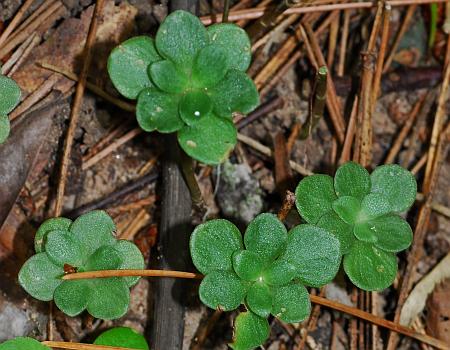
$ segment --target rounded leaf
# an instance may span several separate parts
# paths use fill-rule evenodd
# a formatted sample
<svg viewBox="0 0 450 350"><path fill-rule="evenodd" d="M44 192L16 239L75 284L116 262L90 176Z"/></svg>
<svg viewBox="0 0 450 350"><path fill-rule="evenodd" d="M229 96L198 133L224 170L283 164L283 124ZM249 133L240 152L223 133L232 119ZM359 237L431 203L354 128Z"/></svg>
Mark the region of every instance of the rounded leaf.
<svg viewBox="0 0 450 350"><path fill-rule="evenodd" d="M250 310L256 314L261 317L265 317L267 318L270 314L272 307L272 293L270 288L264 283L256 282L248 290L246 299L246 303Z"/></svg>
<svg viewBox="0 0 450 350"><path fill-rule="evenodd" d="M289 233L286 251L281 258L286 260L297 268L297 276L305 285L316 287L320 287L332 281L336 274L339 268L341 259L339 240L330 233L319 227L305 224L294 227Z"/></svg>
<svg viewBox="0 0 450 350"><path fill-rule="evenodd" d="M288 261L279 259L275 261L264 271L263 276L263 281L268 284L273 286L277 286L286 284L290 282L295 276L297 271L294 265L290 264Z"/></svg>
<svg viewBox="0 0 450 350"><path fill-rule="evenodd" d="M195 58L192 73L192 78L195 85L200 88L207 88L212 87L221 81L224 77L228 69L227 52L228 51L217 45L209 45L202 49Z"/></svg>
<svg viewBox="0 0 450 350"><path fill-rule="evenodd" d="M373 230L373 226L368 222L360 222L362 223L357 223L354 227L354 234L357 239L361 241L373 243L377 241L377 238Z"/></svg>
<svg viewBox="0 0 450 350"><path fill-rule="evenodd" d="M375 245L379 248L391 252L399 252L408 248L413 240L413 233L409 224L402 218L396 215L386 215L388 216L383 216L368 222L377 238Z"/></svg>
<svg viewBox="0 0 450 350"><path fill-rule="evenodd" d="M333 202L332 206L335 213L346 223L351 225L355 223L358 217L360 209L360 201L354 197L348 196L341 196Z"/></svg>
<svg viewBox="0 0 450 350"><path fill-rule="evenodd" d="M43 252L45 249L45 240L48 233L55 230L64 231L69 231L69 228L72 222L70 219L65 218L61 217L53 218L48 219L41 224L35 236L34 246L37 253Z"/></svg>
<svg viewBox="0 0 450 350"><path fill-rule="evenodd" d="M246 249L254 252L269 262L273 260L281 254L285 249L287 238L287 231L283 223L278 219L276 215L268 213L264 213L259 215L251 221L246 230L244 237L244 242Z"/></svg>
<svg viewBox="0 0 450 350"><path fill-rule="evenodd" d="M378 193L371 193L364 197L361 203L361 211L358 220L362 222L374 218L384 215L392 211L390 204L386 197L382 194Z"/></svg>
<svg viewBox="0 0 450 350"><path fill-rule="evenodd" d="M199 18L186 11L175 11L168 15L161 24L156 35L156 46L159 53L164 57L172 61L181 67L190 68L195 57L198 51L207 45L208 39L206 30Z"/></svg>
<svg viewBox="0 0 450 350"><path fill-rule="evenodd" d="M90 293L89 286L89 281L85 280L67 280L57 287L54 294L54 301L57 307L68 316L73 317L78 315L86 309Z"/></svg>
<svg viewBox="0 0 450 350"><path fill-rule="evenodd" d="M9 119L7 115L1 115L0 113L0 144L6 141L10 133L10 123Z"/></svg>
<svg viewBox="0 0 450 350"><path fill-rule="evenodd" d="M104 278L89 281L91 293L90 293L88 301L87 309L90 314L96 318L108 320L118 319L127 313L130 300L130 294L129 289L123 278L112 277L114 278Z"/></svg>
<svg viewBox="0 0 450 350"><path fill-rule="evenodd" d="M281 320L288 323L295 323L300 322L308 318L311 310L311 304L308 291L302 284L294 282L287 285L278 287L273 291L273 303L272 314Z"/></svg>
<svg viewBox="0 0 450 350"><path fill-rule="evenodd" d="M213 102L213 108L216 114L223 117L231 117L234 112L246 114L254 110L260 103L257 89L252 79L247 76L244 72L235 69L231 69L219 83L209 90L209 94Z"/></svg>
<svg viewBox="0 0 450 350"><path fill-rule="evenodd" d="M121 257L122 262L117 269L144 269L145 267L144 257L138 247L133 243L129 241L123 240L118 240L116 244L114 245L114 249L118 252ZM127 284L130 287L134 285L139 281L140 277L124 277Z"/></svg>
<svg viewBox="0 0 450 350"><path fill-rule="evenodd" d="M199 295L202 302L207 306L213 309L219 309L225 311L230 311L236 309L242 302L246 293L246 287L240 279L234 272L224 271L213 271L207 275L202 281L199 290Z"/></svg>
<svg viewBox="0 0 450 350"><path fill-rule="evenodd" d="M80 267L84 260L85 256L80 243L77 238L73 236L70 232L66 231L52 230L47 236L45 247L45 251L52 262L57 265L62 267L66 264L70 265L74 267Z"/></svg>
<svg viewBox="0 0 450 350"><path fill-rule="evenodd" d="M186 87L188 83L188 78L185 73L177 68L174 63L168 60L164 60L153 63L149 67L149 74L154 84L159 88L165 92L170 93L179 93L183 92Z"/></svg>
<svg viewBox="0 0 450 350"><path fill-rule="evenodd" d="M16 82L12 79L8 77L4 76L0 74L0 115L7 115L17 106L20 101L21 93L20 89Z"/></svg>
<svg viewBox="0 0 450 350"><path fill-rule="evenodd" d="M347 162L339 167L336 172L334 180L334 185L336 193L339 197L342 196L351 196L361 200L364 196L370 192L371 187L371 183L370 176L367 170L359 164L354 162Z"/></svg>
<svg viewBox="0 0 450 350"><path fill-rule="evenodd" d="M174 132L182 128L184 124L180 117L178 112L179 98L177 95L170 94L151 88L143 90L139 95L136 108L136 115L139 126L145 131L149 132L156 130L162 133L169 133Z"/></svg>
<svg viewBox="0 0 450 350"><path fill-rule="evenodd" d="M188 125L192 126L199 122L200 119L208 116L212 109L212 104L211 100L205 92L199 91L193 91L185 94L181 99L179 107L179 111L181 119Z"/></svg>
<svg viewBox="0 0 450 350"><path fill-rule="evenodd" d="M113 270L118 269L122 265L123 261L121 254L112 246L102 246L93 253L88 259L84 267L83 267L85 271Z"/></svg>
<svg viewBox="0 0 450 350"><path fill-rule="evenodd" d="M116 229L114 222L106 212L101 210L95 210L79 216L70 226L70 230L75 237L80 241L82 248L88 256L95 252L100 247L104 245L110 245L114 243L115 239L113 235Z"/></svg>
<svg viewBox="0 0 450 350"><path fill-rule="evenodd" d="M299 182L295 192L297 208L302 218L309 223L314 224L325 214L332 210L332 204L337 199L333 185L333 178L327 175L318 174L306 177Z"/></svg>
<svg viewBox="0 0 450 350"><path fill-rule="evenodd" d="M233 255L233 266L234 270L239 277L244 280L249 281L253 281L261 277L264 268L265 262L263 258L256 253L248 250L243 250L241 251L236 251Z"/></svg>
<svg viewBox="0 0 450 350"><path fill-rule="evenodd" d="M317 226L322 228L334 235L338 239L340 243L341 254L346 254L350 249L355 239L353 232L353 226L346 223L333 211L330 211L320 218L317 224Z"/></svg>
<svg viewBox="0 0 450 350"><path fill-rule="evenodd" d="M215 165L219 164L225 161L235 146L237 141L237 131L232 121L224 118L218 117L213 114L203 117L192 127L187 126L181 129L178 133L178 141L182 149L191 157L206 164Z"/></svg>
<svg viewBox="0 0 450 350"><path fill-rule="evenodd" d="M391 212L402 212L407 210L411 207L415 200L417 191L417 183L412 173L398 165L393 164L391 165L385 165L377 167L371 174L372 190L373 193L378 193L384 195L389 203Z"/></svg>
<svg viewBox="0 0 450 350"><path fill-rule="evenodd" d="M227 23L213 24L207 28L208 34L211 42L216 46L222 47L225 51L229 68L236 69L242 71L246 71L251 63L251 43L246 31L234 24Z"/></svg>
<svg viewBox="0 0 450 350"><path fill-rule="evenodd" d="M352 247L349 253L344 256L343 266L346 273L354 285L361 289L368 291L373 291L382 290L390 286L393 282L397 273L397 260L394 254L386 252L372 245L374 244L357 241Z"/></svg>
<svg viewBox="0 0 450 350"><path fill-rule="evenodd" d="M196 227L191 236L190 241L190 250L193 263L201 273L206 274L215 270L225 270L232 271L232 256L235 251L243 250L243 246L241 234L236 226L227 220L221 219L217 219L208 221Z"/></svg>
<svg viewBox="0 0 450 350"><path fill-rule="evenodd" d="M61 278L64 274L63 268L57 266L50 261L46 253L38 253L26 261L19 272L18 279L21 286L33 297L42 301L49 301L53 299L54 290L63 282Z"/></svg>
<svg viewBox="0 0 450 350"><path fill-rule="evenodd" d="M139 36L127 40L112 50L108 60L107 66L110 78L118 91L124 96L130 99L136 99L141 91L146 88L153 86L147 73L148 66L154 62L161 60L155 48L153 40L146 36Z"/></svg>
<svg viewBox="0 0 450 350"><path fill-rule="evenodd" d="M25 337L17 337L17 338L9 340L0 344L0 350L49 350L51 349L46 346L42 345L41 343L34 339Z"/></svg>
<svg viewBox="0 0 450 350"><path fill-rule="evenodd" d="M145 350L149 350L148 344L144 336L133 329L128 327L117 327L106 331L101 334L96 339L93 344L97 345L110 346L123 347L131 349Z"/></svg>
<svg viewBox="0 0 450 350"><path fill-rule="evenodd" d="M233 343L229 344L230 347L235 350L248 350L256 348L262 345L268 339L270 332L270 327L267 319L259 316L249 311L241 313L237 316L234 324Z"/></svg>

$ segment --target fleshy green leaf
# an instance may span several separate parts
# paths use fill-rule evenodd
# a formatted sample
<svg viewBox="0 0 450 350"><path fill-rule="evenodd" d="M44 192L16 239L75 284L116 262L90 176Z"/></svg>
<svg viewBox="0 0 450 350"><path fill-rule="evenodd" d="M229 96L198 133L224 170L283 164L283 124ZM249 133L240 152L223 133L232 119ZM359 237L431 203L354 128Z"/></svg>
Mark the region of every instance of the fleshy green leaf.
<svg viewBox="0 0 450 350"><path fill-rule="evenodd" d="M118 268L121 269L144 269L145 265L144 258L141 252L137 246L131 242L124 240L120 240L114 245L114 249L120 254L122 262ZM124 277L128 286L130 287L134 285L139 281L140 277Z"/></svg>
<svg viewBox="0 0 450 350"><path fill-rule="evenodd" d="M14 80L8 77L4 76L0 74L0 115L7 115L16 107L20 100L21 94L20 88Z"/></svg>
<svg viewBox="0 0 450 350"><path fill-rule="evenodd" d="M233 112L239 112L243 114L246 114L254 110L259 104L259 95L256 87L252 79L243 72L233 69L228 71L223 80L209 90L209 94L213 102L213 108L216 114L223 117L231 117Z"/></svg>
<svg viewBox="0 0 450 350"><path fill-rule="evenodd" d="M333 202L332 206L334 210L342 220L348 224L354 224L358 217L360 209L360 204L359 200L353 197L349 196L341 196Z"/></svg>
<svg viewBox="0 0 450 350"><path fill-rule="evenodd" d="M166 93L153 88L149 88L144 90L139 94L136 109L136 116L140 127L144 130L148 132L156 130L162 133L170 133L178 130L183 127L184 124L179 115L178 111L179 97L176 95Z"/></svg>
<svg viewBox="0 0 450 350"><path fill-rule="evenodd" d="M338 239L323 229L312 225L297 225L289 232L287 246L286 250L280 259L286 260L297 268L297 277L304 283L309 286L320 287L330 282L335 276L339 267L341 258L340 251L340 245Z"/></svg>
<svg viewBox="0 0 450 350"><path fill-rule="evenodd" d="M287 239L287 231L283 223L278 219L276 215L268 213L264 213L257 216L247 227L244 237L244 243L247 249L256 253L263 259L269 261L273 260L280 255L285 248Z"/></svg>
<svg viewBox="0 0 450 350"><path fill-rule="evenodd" d="M301 217L309 223L314 224L325 214L332 210L332 203L337 199L333 185L333 178L327 175L318 174L309 176L301 180L297 187L295 192L296 198L296 205Z"/></svg>
<svg viewBox="0 0 450 350"><path fill-rule="evenodd" d="M90 293L89 286L89 282L86 280L69 280L61 282L63 283L57 287L54 293L54 301L57 307L66 314L71 317L77 316L86 309Z"/></svg>
<svg viewBox="0 0 450 350"><path fill-rule="evenodd" d="M115 242L113 235L116 229L114 222L106 212L101 210L95 210L79 216L70 226L70 230L75 237L80 241L82 248L88 256L90 255L103 245L109 245Z"/></svg>
<svg viewBox="0 0 450 350"><path fill-rule="evenodd" d="M320 218L317 224L317 226L322 228L334 235L338 239L340 243L341 254L346 254L350 249L355 239L353 232L353 227L342 220L334 211L330 211Z"/></svg>
<svg viewBox="0 0 450 350"><path fill-rule="evenodd" d="M91 271L108 270L119 269L123 262L121 254L117 250L111 246L102 246L93 253L89 258L84 267L85 271Z"/></svg>
<svg viewBox="0 0 450 350"><path fill-rule="evenodd" d="M127 40L112 50L108 60L108 70L111 80L118 91L124 96L131 99L136 99L141 91L146 88L153 86L147 73L148 66L154 62L161 60L155 48L153 40L146 36L139 36Z"/></svg>
<svg viewBox="0 0 450 350"><path fill-rule="evenodd" d="M261 256L255 252L247 250L242 250L234 253L232 258L233 260L233 266L234 270L239 277L244 280L249 281L253 281L261 277L265 262Z"/></svg>
<svg viewBox="0 0 450 350"><path fill-rule="evenodd" d="M170 93L179 93L183 92L186 87L188 83L188 78L185 73L177 68L174 63L168 60L164 60L153 63L149 67L149 73L152 80L155 85L159 88L165 92Z"/></svg>
<svg viewBox="0 0 450 350"><path fill-rule="evenodd" d="M360 240L365 242L369 242L373 243L377 241L377 238L373 230L373 226L368 222L360 222L362 223L357 223L354 227L354 234L356 238Z"/></svg>
<svg viewBox="0 0 450 350"><path fill-rule="evenodd" d="M124 279L122 278L112 277L114 278L104 278L89 281L91 293L89 297L87 308L88 311L93 317L106 320L110 320L120 318L127 312L130 300L130 294L129 289Z"/></svg>
<svg viewBox="0 0 450 350"><path fill-rule="evenodd" d="M190 241L190 249L192 260L195 266L201 273L206 274L215 270L227 270L232 271L232 256L235 251L242 250L243 246L241 234L236 226L227 220L221 219L217 219L208 221L196 227L191 236Z"/></svg>
<svg viewBox="0 0 450 350"><path fill-rule="evenodd" d="M338 168L335 175L334 183L336 194L339 196L351 196L361 200L364 196L370 192L371 186L370 176L367 170L363 167L357 163L353 162L347 162Z"/></svg>
<svg viewBox="0 0 450 350"><path fill-rule="evenodd" d="M348 254L344 256L344 269L353 284L362 289L368 291L382 290L390 286L393 282L397 273L397 260L394 254L392 253L385 252L369 243L358 241L356 241Z"/></svg>
<svg viewBox="0 0 450 350"><path fill-rule="evenodd" d="M278 287L274 290L272 314L281 320L288 323L294 323L303 321L309 316L311 309L311 305L308 291L302 284L294 282L287 285Z"/></svg>
<svg viewBox="0 0 450 350"><path fill-rule="evenodd" d="M286 284L294 278L297 272L295 266L291 264L285 260L276 260L264 271L263 275L263 279L266 284L277 286Z"/></svg>
<svg viewBox="0 0 450 350"><path fill-rule="evenodd" d="M227 53L231 48L225 49L217 45L210 45L200 50L200 51L195 59L192 74L193 81L196 87L206 88L213 87L223 79L229 67L227 60Z"/></svg>
<svg viewBox="0 0 450 350"><path fill-rule="evenodd" d="M7 115L1 115L0 113L0 144L6 141L10 133L10 123L9 119Z"/></svg>
<svg viewBox="0 0 450 350"><path fill-rule="evenodd" d="M125 327L117 327L106 331L101 334L97 338L94 342L95 345L97 345L123 347L140 350L149 350L148 344L144 336L131 328Z"/></svg>
<svg viewBox="0 0 450 350"><path fill-rule="evenodd" d="M198 51L207 45L208 41L208 36L205 27L197 17L185 11L175 11L166 17L160 26L156 36L156 46L159 53L166 58L183 67L190 68L195 57Z"/></svg>
<svg viewBox="0 0 450 350"><path fill-rule="evenodd" d="M210 40L215 46L220 46L225 50L229 67L235 69L242 71L246 71L250 65L251 59L251 45L250 40L246 32L241 28L236 25L227 23L210 25L207 29Z"/></svg>
<svg viewBox="0 0 450 350"><path fill-rule="evenodd" d="M259 282L255 282L249 289L247 294L246 301L247 305L251 311L261 317L269 317L272 307L272 294L270 288L266 284Z"/></svg>
<svg viewBox="0 0 450 350"><path fill-rule="evenodd" d="M1 344L0 345L0 350L49 350L51 349L43 345L35 339L23 337L17 337L17 338L9 340Z"/></svg>
<svg viewBox="0 0 450 350"><path fill-rule="evenodd" d="M372 192L384 195L390 204L390 210L394 212L402 212L407 210L411 207L415 200L417 191L417 183L412 173L398 165L384 165L376 168L371 174Z"/></svg>
<svg viewBox="0 0 450 350"><path fill-rule="evenodd" d="M230 347L235 350L251 350L257 348L265 342L269 336L270 332L270 327L266 318L262 318L251 312L243 312L238 315L235 321L234 328L233 343L229 344Z"/></svg>
<svg viewBox="0 0 450 350"><path fill-rule="evenodd" d="M191 127L187 126L181 129L178 134L178 140L181 147L189 156L206 164L215 165L222 163L228 158L230 153L234 148L237 141L237 131L232 121L224 118L218 117L213 114L211 114L199 120L196 124Z"/></svg>
<svg viewBox="0 0 450 350"><path fill-rule="evenodd" d="M398 252L407 249L411 244L413 237L413 233L408 223L400 217L396 215L389 215L387 216L383 216L373 220L371 220L367 223L373 228L373 231L377 238L375 245L380 249L391 252Z"/></svg>
<svg viewBox="0 0 450 350"><path fill-rule="evenodd" d="M45 251L52 262L57 265L62 267L66 264L70 265L74 267L80 267L84 260L85 256L78 239L71 234L70 232L66 231L52 230L47 236L45 247Z"/></svg>
<svg viewBox="0 0 450 350"><path fill-rule="evenodd" d="M201 118L206 118L212 109L212 104L211 100L207 94L201 91L193 91L189 92L181 98L179 109L180 117L187 125L192 126L199 122Z"/></svg>
<svg viewBox="0 0 450 350"><path fill-rule="evenodd" d="M54 230L64 231L68 231L72 221L69 219L61 217L53 218L48 219L41 224L35 236L35 249L37 253L44 252L45 240L48 233Z"/></svg>
<svg viewBox="0 0 450 350"><path fill-rule="evenodd" d="M46 253L38 253L27 260L20 270L18 278L21 286L33 297L42 301L49 301L53 299L53 294L55 290L62 282L61 276L63 276L64 272L63 268L57 266L50 261Z"/></svg>
<svg viewBox="0 0 450 350"><path fill-rule="evenodd" d="M202 302L209 307L213 309L219 309L225 311L230 311L236 309L242 302L246 293L246 287L238 276L234 272L224 271L213 271L207 275L201 282L199 290L199 295Z"/></svg>
<svg viewBox="0 0 450 350"><path fill-rule="evenodd" d="M369 219L384 215L391 212L391 208L390 204L387 199L383 194L377 193L371 193L364 197L361 203L361 211L359 217L359 221L365 221Z"/></svg>

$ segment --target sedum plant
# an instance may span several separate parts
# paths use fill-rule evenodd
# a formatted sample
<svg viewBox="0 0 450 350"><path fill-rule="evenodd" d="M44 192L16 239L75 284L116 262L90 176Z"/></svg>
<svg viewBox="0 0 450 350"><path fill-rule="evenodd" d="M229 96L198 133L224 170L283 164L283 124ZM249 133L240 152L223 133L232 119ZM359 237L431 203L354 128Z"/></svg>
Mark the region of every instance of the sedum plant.
<svg viewBox="0 0 450 350"><path fill-rule="evenodd" d="M259 97L255 84L245 73L251 61L251 47L249 38L244 30L233 24L216 24L206 28L196 16L184 11L176 11L167 16L159 28L155 40L146 36L138 36L125 41L111 52L108 62L108 71L114 85L121 94L130 99L137 99L136 115L138 123L143 130L165 133L177 132L178 141L182 149L191 157L208 164L217 164L224 161L236 144L237 134L232 118L233 112L249 113L259 105Z"/></svg>
<svg viewBox="0 0 450 350"><path fill-rule="evenodd" d="M397 165L385 165L377 167L370 175L366 169L354 162L347 162L337 169L334 179L327 175L320 174L309 176L300 181L296 190L296 206L303 219L308 223L327 230L339 238L344 269L353 284L362 289L372 291L385 289L393 283L397 272L397 261L395 253L399 252L408 248L412 241L412 231L409 225L399 214L408 210L415 201L417 189L416 180L410 172Z"/></svg>
<svg viewBox="0 0 450 350"><path fill-rule="evenodd" d="M18 104L20 100L21 94L20 88L15 81L8 77L4 76L0 74L0 144L6 140L9 135L10 131L10 123L8 115Z"/></svg>
<svg viewBox="0 0 450 350"><path fill-rule="evenodd" d="M339 241L324 229L311 225L299 225L288 232L282 222L274 214L264 213L256 217L247 228L243 239L237 227L229 221L221 219L212 220L198 226L191 235L190 249L193 262L197 269L205 275L200 285L199 294L201 301L210 308L231 311L244 304L249 311L238 316L235 323L235 334L234 341L230 346L237 350L251 349L263 343L268 336L269 325L267 319L270 314L287 323L301 322L309 316L311 306L308 292L305 286L320 287L330 282L337 272L341 260Z"/></svg>
<svg viewBox="0 0 450 350"><path fill-rule="evenodd" d="M74 221L64 218L53 218L44 222L37 231L35 238L35 246L36 254L26 261L19 273L19 283L30 295L39 300L46 301L53 300L59 309L69 316L75 316L86 310L94 317L102 319L116 319L124 315L127 311L130 299L130 287L137 283L140 277L119 277L71 280L62 280L64 273L119 269L142 269L144 265L144 259L138 248L129 241L116 239L113 235L116 229L112 220L105 211L96 210L82 215Z"/></svg>

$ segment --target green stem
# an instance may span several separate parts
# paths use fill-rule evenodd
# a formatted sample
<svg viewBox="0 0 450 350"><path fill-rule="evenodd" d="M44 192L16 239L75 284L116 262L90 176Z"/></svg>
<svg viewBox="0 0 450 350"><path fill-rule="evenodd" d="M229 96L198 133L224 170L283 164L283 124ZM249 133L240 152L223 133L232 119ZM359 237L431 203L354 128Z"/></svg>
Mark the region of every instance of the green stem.
<svg viewBox="0 0 450 350"><path fill-rule="evenodd" d="M222 23L224 23L228 22L229 11L230 7L230 0L224 0L224 6L222 19Z"/></svg>
<svg viewBox="0 0 450 350"><path fill-rule="evenodd" d="M433 3L434 4L430 4L430 28L428 44L428 48L431 50L433 47L435 42L437 29L438 9L438 8L437 4Z"/></svg>

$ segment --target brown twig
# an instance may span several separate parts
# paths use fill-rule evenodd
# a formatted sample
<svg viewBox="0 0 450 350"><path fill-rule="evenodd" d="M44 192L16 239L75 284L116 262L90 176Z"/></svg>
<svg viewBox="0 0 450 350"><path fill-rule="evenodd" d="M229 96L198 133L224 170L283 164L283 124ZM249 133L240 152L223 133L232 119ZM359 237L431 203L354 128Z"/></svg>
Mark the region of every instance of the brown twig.
<svg viewBox="0 0 450 350"><path fill-rule="evenodd" d="M22 19L23 16L28 9L34 1L35 0L26 0L24 4L21 7L7 27L0 36L0 46L5 42L8 37L16 27Z"/></svg>
<svg viewBox="0 0 450 350"><path fill-rule="evenodd" d="M347 45L349 30L351 11L352 10L345 10L344 13L343 27L342 32L340 44L339 59L337 70L337 76L340 77L344 76L345 62L347 51Z"/></svg>
<svg viewBox="0 0 450 350"><path fill-rule="evenodd" d="M181 271L163 270L127 270L104 270L96 271L80 272L63 275L62 279L65 280L92 279L97 278L122 277L132 277L136 276L145 277L165 277L172 278L195 279L202 279L203 275L195 273Z"/></svg>
<svg viewBox="0 0 450 350"><path fill-rule="evenodd" d="M57 196L55 206L55 217L60 216L62 212L64 195L67 179L67 174L70 161L70 156L80 112L82 102L87 79L88 72L92 57L92 53L91 50L95 42L98 23L104 4L104 0L98 0L96 3L87 38L84 50L84 59L83 66L76 89L75 95L70 118L70 122L65 141L58 186L57 191Z"/></svg>
<svg viewBox="0 0 450 350"><path fill-rule="evenodd" d="M309 333L314 330L317 325L317 322L320 315L321 306L318 304L316 304L313 309L307 325L306 329L303 329L303 331L301 335L301 339L296 349L297 350L303 350L304 347L306 343L307 339ZM323 297L325 294L325 287L322 287L320 291L320 297Z"/></svg>
<svg viewBox="0 0 450 350"><path fill-rule="evenodd" d="M69 342L46 341L45 341L41 343L48 347L60 349L79 350L134 350L130 348L119 347L115 346L108 346L89 344Z"/></svg>
<svg viewBox="0 0 450 350"><path fill-rule="evenodd" d="M358 96L355 96L351 113L346 133L344 142L339 160L339 164L343 164L351 159L351 152L353 141L355 135L356 121L358 106Z"/></svg>
<svg viewBox="0 0 450 350"><path fill-rule="evenodd" d="M337 41L339 28L339 11L334 11L338 14L336 16L330 24L330 28L327 57L327 66L331 69L332 69L334 61L335 53L337 45Z"/></svg>
<svg viewBox="0 0 450 350"><path fill-rule="evenodd" d="M193 339L193 343L190 348L190 350L201 350L203 349L203 345L214 326L216 324L220 317L223 313L223 311L219 310L215 310L211 317L209 317L205 325L199 328L197 332L195 337Z"/></svg>
<svg viewBox="0 0 450 350"><path fill-rule="evenodd" d="M234 120L236 128L240 130L245 127L262 117L280 108L284 105L284 99L278 96L274 98L261 105L254 111L245 117L238 119L237 118Z"/></svg>
<svg viewBox="0 0 450 350"><path fill-rule="evenodd" d="M286 191L285 197L283 201L282 206L279 211L277 215L280 221L284 221L287 217L290 211L294 205L295 203L295 194L292 192L288 190L289 191Z"/></svg>

